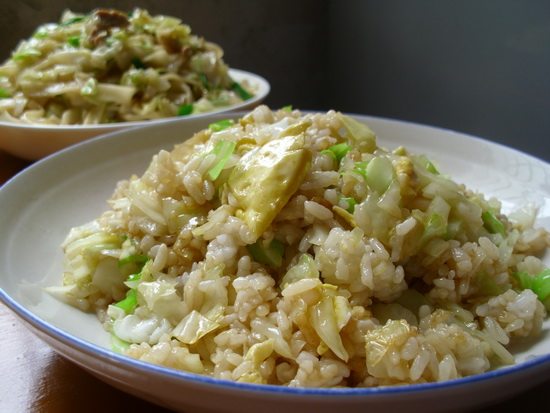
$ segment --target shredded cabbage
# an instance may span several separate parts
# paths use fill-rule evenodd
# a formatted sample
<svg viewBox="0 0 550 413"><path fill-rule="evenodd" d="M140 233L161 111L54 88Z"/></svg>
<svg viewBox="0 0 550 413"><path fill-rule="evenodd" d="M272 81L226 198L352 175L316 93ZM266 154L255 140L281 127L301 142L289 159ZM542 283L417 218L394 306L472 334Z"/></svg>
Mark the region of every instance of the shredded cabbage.
<svg viewBox="0 0 550 413"><path fill-rule="evenodd" d="M239 83L230 77L219 46L191 33L191 29L176 18L161 15L152 16L145 10L137 8L130 13L99 8L86 15L78 15L66 10L58 23L49 23L38 27L32 37L21 42L11 56L0 68L0 76L4 76L10 93L1 97L6 101L0 107L0 119L16 122L48 124L85 124L136 121L186 115L211 111L220 107L230 106L251 99L256 91L245 81Z"/></svg>

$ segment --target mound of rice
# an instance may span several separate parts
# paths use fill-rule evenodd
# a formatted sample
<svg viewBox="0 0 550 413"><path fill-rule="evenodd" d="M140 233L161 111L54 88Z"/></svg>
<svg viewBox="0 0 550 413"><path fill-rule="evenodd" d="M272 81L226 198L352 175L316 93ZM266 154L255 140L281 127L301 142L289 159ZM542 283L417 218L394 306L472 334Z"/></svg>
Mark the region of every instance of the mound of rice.
<svg viewBox="0 0 550 413"><path fill-rule="evenodd" d="M49 288L52 293L84 311L95 311L112 336L115 349L138 359L178 369L235 381L307 387L372 386L439 381L477 374L515 361L506 347L516 338L539 335L549 299L537 286L550 280L550 274L538 257L550 244L549 232L532 228L533 220L514 221L500 213L500 202L474 193L441 174L430 160L400 147L390 151L377 146L375 135L367 126L337 112L306 114L286 109L274 111L262 105L237 121L219 121L169 152L159 152L143 175L120 182L109 202L110 208L94 221L73 229L64 243L65 263L63 286Z"/></svg>

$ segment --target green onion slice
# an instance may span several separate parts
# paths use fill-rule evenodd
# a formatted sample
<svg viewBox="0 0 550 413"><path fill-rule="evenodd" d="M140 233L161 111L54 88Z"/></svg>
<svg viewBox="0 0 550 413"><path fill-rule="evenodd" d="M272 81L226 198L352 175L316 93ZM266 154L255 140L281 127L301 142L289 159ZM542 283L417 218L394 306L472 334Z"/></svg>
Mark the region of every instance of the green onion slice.
<svg viewBox="0 0 550 413"><path fill-rule="evenodd" d="M284 253L284 244L274 238L266 247L264 240L259 240L255 243L247 246L248 250L256 262L275 268L281 267Z"/></svg>
<svg viewBox="0 0 550 413"><path fill-rule="evenodd" d="M212 168L209 169L208 173L209 177L213 180L217 179L221 173L227 162L233 153L236 146L236 142L222 140L217 142L212 152L216 155L217 161Z"/></svg>
<svg viewBox="0 0 550 413"><path fill-rule="evenodd" d="M339 163L346 154L351 150L351 146L346 143L339 143L341 144L336 144L326 149L321 151L321 153L326 154L332 157Z"/></svg>
<svg viewBox="0 0 550 413"><path fill-rule="evenodd" d="M87 17L85 16L75 16L61 23L60 22L60 26L68 26L82 21Z"/></svg>
<svg viewBox="0 0 550 413"><path fill-rule="evenodd" d="M354 214L355 207L357 203L357 202L354 198L350 197L342 197L341 196L340 201L342 201L347 205L345 209L350 213Z"/></svg>
<svg viewBox="0 0 550 413"><path fill-rule="evenodd" d="M178 110L178 116L184 116L188 115L192 113L194 108L193 105L194 104L183 104L185 105L181 105Z"/></svg>
<svg viewBox="0 0 550 413"><path fill-rule="evenodd" d="M77 48L80 46L80 37L78 36L72 36L67 39L67 43L71 46Z"/></svg>
<svg viewBox="0 0 550 413"><path fill-rule="evenodd" d="M116 306L122 309L128 314L132 313L137 306L137 291L134 289L130 289L127 293L125 298L122 300L114 304Z"/></svg>
<svg viewBox="0 0 550 413"><path fill-rule="evenodd" d="M218 132L227 128L233 125L234 121L231 119L225 119L209 124L209 129L213 131L214 132Z"/></svg>
<svg viewBox="0 0 550 413"><path fill-rule="evenodd" d="M492 212L488 211L484 211L481 217L485 228L491 233L496 234L496 233L501 234L504 238L506 235L506 230L505 226Z"/></svg>
<svg viewBox="0 0 550 413"><path fill-rule="evenodd" d="M546 309L550 311L550 268L547 268L538 274L534 276L532 276L525 272L518 272L513 275L518 281L522 289L531 289L537 296L540 301L545 305Z"/></svg>
<svg viewBox="0 0 550 413"><path fill-rule="evenodd" d="M232 83L231 88L242 100L247 100L253 97L253 95L243 88L242 85L235 81L235 82Z"/></svg>

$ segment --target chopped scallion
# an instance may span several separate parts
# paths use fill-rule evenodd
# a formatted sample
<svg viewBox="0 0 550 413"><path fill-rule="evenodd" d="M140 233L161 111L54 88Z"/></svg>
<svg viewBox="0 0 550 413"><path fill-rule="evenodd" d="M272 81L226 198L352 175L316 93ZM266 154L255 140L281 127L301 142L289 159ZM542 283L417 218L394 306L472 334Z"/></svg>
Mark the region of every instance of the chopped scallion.
<svg viewBox="0 0 550 413"><path fill-rule="evenodd" d="M232 141L222 141L217 142L212 152L216 155L217 160L213 167L209 169L208 173L209 177L213 180L217 179L221 173L225 165L233 153L236 146L236 143Z"/></svg>
<svg viewBox="0 0 550 413"><path fill-rule="evenodd" d="M326 149L321 151L321 153L326 154L331 156L339 163L346 154L351 150L351 146L346 143L339 143L341 144L336 144Z"/></svg>
<svg viewBox="0 0 550 413"><path fill-rule="evenodd" d="M140 282L142 277L142 274L143 273L140 272L136 273L130 274L124 283L129 288L133 289L137 288L137 287Z"/></svg>
<svg viewBox="0 0 550 413"><path fill-rule="evenodd" d="M292 112L293 108L293 106L291 105L287 105L283 107L282 106L281 110L287 112Z"/></svg>
<svg viewBox="0 0 550 413"><path fill-rule="evenodd" d="M65 21L60 23L60 26L66 26L83 21L86 17L87 16L75 16Z"/></svg>
<svg viewBox="0 0 550 413"><path fill-rule="evenodd" d="M218 132L227 128L233 125L234 121L230 119L224 119L219 121L209 124L209 129L215 132Z"/></svg>
<svg viewBox="0 0 550 413"><path fill-rule="evenodd" d="M123 354L129 347L130 345L131 344L121 339L113 333L111 333L111 346L113 351Z"/></svg>
<svg viewBox="0 0 550 413"><path fill-rule="evenodd" d="M365 179L366 179L366 168L368 164L368 161L355 162L353 171L359 174Z"/></svg>
<svg viewBox="0 0 550 413"><path fill-rule="evenodd" d="M40 28L33 34L33 38L40 39L44 39L49 37L49 32L46 30L42 28Z"/></svg>
<svg viewBox="0 0 550 413"><path fill-rule="evenodd" d="M231 84L231 89L236 93L237 93L242 100L247 100L253 97L253 95L243 88L242 85L237 82L233 82L232 86Z"/></svg>
<svg viewBox="0 0 550 413"><path fill-rule="evenodd" d="M132 254L134 255L130 255L123 258L118 261L118 267L120 268L125 266L129 264L135 264L138 268L140 272L141 270L145 264L149 259L149 257L145 255L139 254Z"/></svg>
<svg viewBox="0 0 550 413"><path fill-rule="evenodd" d="M208 90L210 89L210 84L207 77L204 73L200 73L199 76L201 83L204 88Z"/></svg>
<svg viewBox="0 0 550 413"><path fill-rule="evenodd" d="M496 233L501 234L504 238L506 235L506 229L504 225L492 212L488 211L484 211L481 217L485 228L491 233L496 234Z"/></svg>
<svg viewBox="0 0 550 413"><path fill-rule="evenodd" d="M98 92L97 81L95 78L91 78L86 81L86 82L83 87L82 87L80 92L82 96L93 96L97 94Z"/></svg>
<svg viewBox="0 0 550 413"><path fill-rule="evenodd" d="M264 241L260 240L253 244L247 246L248 250L256 262L275 268L281 267L284 253L284 244L274 238L267 247Z"/></svg>
<svg viewBox="0 0 550 413"><path fill-rule="evenodd" d="M440 174L438 170L434 164L424 155L419 155L418 158L422 166L429 172L433 174L438 175Z"/></svg>
<svg viewBox="0 0 550 413"><path fill-rule="evenodd" d="M547 268L538 274L534 276L532 276L525 272L518 272L514 274L515 277L518 281L522 289L530 289L536 294L539 299L545 306L547 310L550 310L550 268Z"/></svg>
<svg viewBox="0 0 550 413"><path fill-rule="evenodd" d="M11 93L7 90L4 88L0 88L0 99L6 98L10 98L11 97Z"/></svg>
<svg viewBox="0 0 550 413"><path fill-rule="evenodd" d="M67 43L71 46L77 48L80 46L80 37L78 36L72 36L67 39Z"/></svg>
<svg viewBox="0 0 550 413"><path fill-rule="evenodd" d="M427 160L426 167L427 170L432 173L437 175L439 172L435 166L431 161Z"/></svg>
<svg viewBox="0 0 550 413"><path fill-rule="evenodd" d="M132 274L128 277L126 281L128 282L132 282L139 281L141 278L141 273L135 273L137 274Z"/></svg>
<svg viewBox="0 0 550 413"><path fill-rule="evenodd" d="M178 116L184 116L188 115L192 113L194 108L193 105L194 104L183 104L185 105L181 105L178 110Z"/></svg>
<svg viewBox="0 0 550 413"><path fill-rule="evenodd" d="M114 304L116 306L122 309L128 314L132 313L136 307L137 305L137 291L134 289L130 289L127 293L125 298L122 300Z"/></svg>
<svg viewBox="0 0 550 413"><path fill-rule="evenodd" d="M341 196L340 201L343 201L345 204L345 209L350 213L354 213L355 205L356 207L357 202L354 198L350 197L342 197Z"/></svg>
<svg viewBox="0 0 550 413"><path fill-rule="evenodd" d="M36 57L40 57L42 55L40 51L36 49L32 48L28 48L23 50L16 52L12 55L12 59L16 61L21 61L32 58Z"/></svg>

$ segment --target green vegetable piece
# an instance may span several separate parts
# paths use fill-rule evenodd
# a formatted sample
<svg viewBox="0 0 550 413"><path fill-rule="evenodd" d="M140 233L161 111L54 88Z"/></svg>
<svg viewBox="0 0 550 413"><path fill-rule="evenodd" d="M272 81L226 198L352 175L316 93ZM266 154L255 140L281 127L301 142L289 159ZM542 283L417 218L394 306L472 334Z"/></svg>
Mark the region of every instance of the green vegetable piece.
<svg viewBox="0 0 550 413"><path fill-rule="evenodd" d="M285 248L283 243L275 239L274 239L266 246L264 240L259 240L255 243L247 246L248 251L256 262L275 268L279 268L282 264L283 257Z"/></svg>
<svg viewBox="0 0 550 413"><path fill-rule="evenodd" d="M367 164L366 171L366 182L370 188L380 194L384 193L390 185L394 177L394 171L392 163L388 158L379 156L374 158Z"/></svg>
<svg viewBox="0 0 550 413"><path fill-rule="evenodd" d="M116 306L122 309L128 314L132 313L137 306L137 291L134 289L130 289L127 293L125 298L122 300L114 304Z"/></svg>
<svg viewBox="0 0 550 413"><path fill-rule="evenodd" d="M541 301L543 301L550 296L550 267L537 275L534 280L532 286L533 291L535 292Z"/></svg>
<svg viewBox="0 0 550 413"><path fill-rule="evenodd" d="M142 60L136 57L134 57L131 61L132 65L137 69L143 69L146 67Z"/></svg>
<svg viewBox="0 0 550 413"><path fill-rule="evenodd" d="M347 205L346 210L347 211L353 214L356 206L357 202L354 198L350 197L342 197L341 196L340 201L342 201Z"/></svg>
<svg viewBox="0 0 550 413"><path fill-rule="evenodd" d="M217 156L217 161L214 165L208 172L209 177L213 180L215 180L218 178L227 162L233 153L236 146L236 143L232 141L222 141L217 142L212 152Z"/></svg>
<svg viewBox="0 0 550 413"><path fill-rule="evenodd" d="M86 81L86 82L83 87L82 87L80 92L82 96L94 96L98 94L98 88L97 81L95 78L91 78Z"/></svg>
<svg viewBox="0 0 550 413"><path fill-rule="evenodd" d="M194 108L193 105L194 104L183 104L185 105L181 105L178 110L178 116L184 116L188 115L192 113Z"/></svg>
<svg viewBox="0 0 550 413"><path fill-rule="evenodd" d="M118 267L120 268L125 266L129 264L136 264L139 270L140 271L148 260L149 260L149 257L145 255L139 254L134 254L121 259L118 262Z"/></svg>
<svg viewBox="0 0 550 413"><path fill-rule="evenodd" d="M44 27L39 27L37 31L34 33L32 37L38 39L44 39L49 37L49 31Z"/></svg>
<svg viewBox="0 0 550 413"><path fill-rule="evenodd" d="M359 174L366 180L366 168L369 162L367 161L366 161L355 162L353 171Z"/></svg>
<svg viewBox="0 0 550 413"><path fill-rule="evenodd" d="M78 36L72 36L67 39L67 43L73 47L78 48L80 45L80 37Z"/></svg>
<svg viewBox="0 0 550 413"><path fill-rule="evenodd" d="M253 97L253 95L247 91L237 82L233 82L231 86L231 89L243 100L247 100Z"/></svg>
<svg viewBox="0 0 550 413"><path fill-rule="evenodd" d="M421 165L429 172L433 174L437 175L441 174L439 172L433 163L424 155L420 155L417 157L420 162Z"/></svg>
<svg viewBox="0 0 550 413"><path fill-rule="evenodd" d="M82 21L87 17L85 16L75 16L65 21L60 23L60 26L68 26Z"/></svg>
<svg viewBox="0 0 550 413"><path fill-rule="evenodd" d="M517 280L518 281L521 288L522 289L531 289L532 285L532 281L534 277L525 272L518 272L514 274L514 276Z"/></svg>
<svg viewBox="0 0 550 413"><path fill-rule="evenodd" d="M233 125L234 121L231 119L225 119L209 124L208 128L214 132L218 132L227 128Z"/></svg>
<svg viewBox="0 0 550 413"><path fill-rule="evenodd" d="M33 58L38 57L42 55L40 51L36 49L32 48L29 48L16 52L12 55L12 59L15 61L22 61Z"/></svg>
<svg viewBox="0 0 550 413"><path fill-rule="evenodd" d="M491 233L496 234L496 233L501 234L504 238L506 235L506 230L504 225L492 212L488 211L484 211L481 217L485 228Z"/></svg>
<svg viewBox="0 0 550 413"><path fill-rule="evenodd" d="M351 146L346 143L339 143L341 144L336 144L326 149L321 151L321 153L329 155L332 157L339 163L346 154L351 150Z"/></svg>
<svg viewBox="0 0 550 413"><path fill-rule="evenodd" d="M134 273L136 274L131 274L127 279L128 283L129 282L139 281L141 278L141 273Z"/></svg>
<svg viewBox="0 0 550 413"><path fill-rule="evenodd" d="M127 279L124 283L127 287L128 287L132 289L138 288L137 287L140 282L142 278L142 276L141 272L137 273L134 273L129 275Z"/></svg>
<svg viewBox="0 0 550 413"><path fill-rule="evenodd" d="M292 112L293 108L293 106L291 105L287 105L283 107L282 106L281 110L287 112Z"/></svg>
<svg viewBox="0 0 550 413"><path fill-rule="evenodd" d="M111 333L111 344L112 350L118 353L124 354L127 349L129 348L130 344L130 343L125 341L121 339L113 333Z"/></svg>
<svg viewBox="0 0 550 413"><path fill-rule="evenodd" d="M372 130L366 125L346 115L338 114L338 119L342 122L343 126L347 132L349 138L359 150L361 152L373 153L376 148L376 136Z"/></svg>
<svg viewBox="0 0 550 413"><path fill-rule="evenodd" d="M437 175L439 172L435 166L431 161L427 160L426 169L430 172Z"/></svg>
<svg viewBox="0 0 550 413"><path fill-rule="evenodd" d="M203 87L208 90L210 90L211 87L207 77L204 73L200 73L199 76L199 78Z"/></svg>
<svg viewBox="0 0 550 413"><path fill-rule="evenodd" d="M11 97L11 93L7 90L4 88L0 88L0 99L6 98L10 98Z"/></svg>
<svg viewBox="0 0 550 413"><path fill-rule="evenodd" d="M538 274L534 276L532 276L525 272L518 272L514 274L515 277L518 281L522 289L531 289L537 296L541 302L545 305L546 309L550 311L550 268L547 268Z"/></svg>

